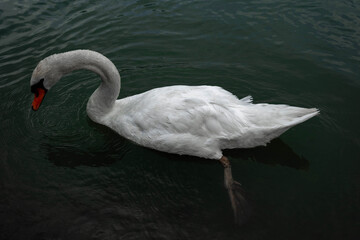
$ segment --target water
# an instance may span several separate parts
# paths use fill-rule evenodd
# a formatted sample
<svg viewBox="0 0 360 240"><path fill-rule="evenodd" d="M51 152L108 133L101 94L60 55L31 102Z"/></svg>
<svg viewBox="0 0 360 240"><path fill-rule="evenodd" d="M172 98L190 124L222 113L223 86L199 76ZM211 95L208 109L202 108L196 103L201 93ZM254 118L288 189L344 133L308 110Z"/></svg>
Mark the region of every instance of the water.
<svg viewBox="0 0 360 240"><path fill-rule="evenodd" d="M0 239L359 239L360 224L359 152L360 52L360 2L347 0L329 1L253 1L249 2L219 1L25 1L3 1L0 5L0 92L1 96L0 165ZM123 81L120 97L125 97L157 87L178 84L198 85L203 84L220 86L241 97L251 94L256 102L285 103L298 106L320 108L321 115L290 130L267 147L248 150L237 150L225 152L232 162L234 178L243 184L254 213L248 223L241 227L234 226L230 204L223 183L223 168L217 163L196 158L162 153L137 146L107 129L91 122L85 114L86 101L99 83L97 76L91 72L79 71L65 77L48 94L39 111L35 113L30 110L32 99L29 82L32 70L41 59L51 54L75 49L90 49L98 51L110 58L119 69Z"/></svg>

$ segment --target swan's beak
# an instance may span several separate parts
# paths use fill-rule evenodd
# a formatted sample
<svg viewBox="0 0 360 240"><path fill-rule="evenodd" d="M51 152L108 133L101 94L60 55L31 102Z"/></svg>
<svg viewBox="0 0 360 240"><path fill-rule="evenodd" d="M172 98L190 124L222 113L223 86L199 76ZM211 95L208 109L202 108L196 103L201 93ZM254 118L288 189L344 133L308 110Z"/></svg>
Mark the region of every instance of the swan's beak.
<svg viewBox="0 0 360 240"><path fill-rule="evenodd" d="M46 91L45 89L41 88L37 88L37 91L36 91L34 99L32 103L32 109L35 111L37 111L39 108L44 97L45 97Z"/></svg>

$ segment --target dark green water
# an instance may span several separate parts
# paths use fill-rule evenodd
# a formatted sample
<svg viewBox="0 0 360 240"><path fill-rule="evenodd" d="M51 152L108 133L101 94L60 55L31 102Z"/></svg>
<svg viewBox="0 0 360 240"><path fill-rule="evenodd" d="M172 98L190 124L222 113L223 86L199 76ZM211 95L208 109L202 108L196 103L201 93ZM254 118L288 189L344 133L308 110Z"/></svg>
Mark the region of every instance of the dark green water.
<svg viewBox="0 0 360 240"><path fill-rule="evenodd" d="M268 1L264 0L240 2L230 1L40 1L0 1L0 121L0 239L359 239L360 235L360 140L359 136L360 70L360 2L347 0L327 1ZM130 96L156 87L179 84L196 85L218 85L241 97L251 94L256 102L281 103L305 107L318 107L322 114L292 129L266 147L248 150L237 150L225 152L232 162L234 178L243 184L254 213L246 225L240 227L235 226L227 193L223 186L223 169L217 162L157 152L136 145L87 119L85 108L87 100L99 83L97 76L91 72L79 71L62 79L48 94L39 111L35 113L30 110L32 99L29 82L33 69L41 59L51 54L80 48L96 50L110 58L119 69L123 81L120 97Z"/></svg>

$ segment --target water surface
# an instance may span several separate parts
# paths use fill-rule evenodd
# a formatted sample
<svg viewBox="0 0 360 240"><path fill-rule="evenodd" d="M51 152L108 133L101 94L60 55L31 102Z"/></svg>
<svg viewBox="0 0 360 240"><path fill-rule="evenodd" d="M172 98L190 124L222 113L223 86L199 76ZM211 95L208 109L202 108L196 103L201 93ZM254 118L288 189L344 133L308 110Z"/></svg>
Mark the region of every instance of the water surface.
<svg viewBox="0 0 360 240"><path fill-rule="evenodd" d="M230 1L54 1L35 0L31 1L1 1L0 6L0 105L0 239L358 239L360 226L359 152L360 52L360 3L356 1L313 1L265 0L240 2ZM86 101L99 84L99 78L91 72L79 71L63 78L48 94L39 111L35 113L30 110L32 99L29 84L32 71L41 59L51 54L76 49L91 49L102 53L112 60L119 70L122 77L121 97L129 96L157 87L179 84L196 85L218 85L241 97L252 95L255 102L282 103L305 107L318 107L322 114L290 130L266 147L248 150L225 151L231 160L234 178L243 184L254 213L248 223L241 227L234 226L227 193L223 186L223 169L217 162L163 153L141 147L94 123L86 115Z"/></svg>

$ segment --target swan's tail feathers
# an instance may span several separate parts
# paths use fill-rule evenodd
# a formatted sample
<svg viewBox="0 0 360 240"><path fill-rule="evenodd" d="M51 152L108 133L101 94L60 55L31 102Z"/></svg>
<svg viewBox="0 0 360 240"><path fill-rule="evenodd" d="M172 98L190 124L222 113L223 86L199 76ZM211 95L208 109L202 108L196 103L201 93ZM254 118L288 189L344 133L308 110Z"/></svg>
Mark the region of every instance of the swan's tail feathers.
<svg viewBox="0 0 360 240"><path fill-rule="evenodd" d="M287 117L287 126L291 127L301 123L319 114L320 113L318 109L314 108L306 108L292 107L288 107L287 111L283 114L286 115L285 120Z"/></svg>

